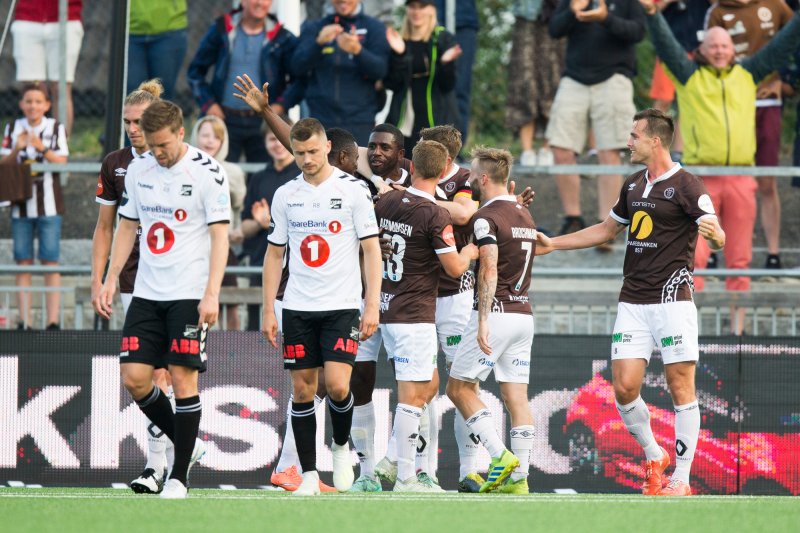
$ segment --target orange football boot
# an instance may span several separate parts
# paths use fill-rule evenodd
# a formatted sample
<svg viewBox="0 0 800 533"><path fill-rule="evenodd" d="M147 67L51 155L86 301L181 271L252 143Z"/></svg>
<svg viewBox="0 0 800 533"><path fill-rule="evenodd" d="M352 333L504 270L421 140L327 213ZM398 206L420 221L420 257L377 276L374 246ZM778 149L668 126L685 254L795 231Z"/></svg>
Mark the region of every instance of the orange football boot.
<svg viewBox="0 0 800 533"><path fill-rule="evenodd" d="M661 496L691 496L692 492L691 488L689 484L682 481L675 479L671 479L667 486L663 488L659 494Z"/></svg>
<svg viewBox="0 0 800 533"><path fill-rule="evenodd" d="M274 471L271 476L270 481L272 485L282 488L287 491L293 492L298 489L298 488L302 482L302 476L298 471L297 467L293 465L281 472Z"/></svg>
<svg viewBox="0 0 800 533"><path fill-rule="evenodd" d="M645 469L645 480L642 486L642 494L654 496L661 492L663 485L663 480L662 475L670 463L669 455L665 449L660 447L663 454L662 459L645 461L644 467Z"/></svg>

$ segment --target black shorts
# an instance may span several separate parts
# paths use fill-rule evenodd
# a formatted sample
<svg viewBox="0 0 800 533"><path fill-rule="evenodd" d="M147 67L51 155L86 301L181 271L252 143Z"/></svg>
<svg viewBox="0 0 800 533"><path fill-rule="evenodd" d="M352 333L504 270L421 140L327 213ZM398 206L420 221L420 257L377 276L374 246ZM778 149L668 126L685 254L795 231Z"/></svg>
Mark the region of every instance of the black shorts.
<svg viewBox="0 0 800 533"><path fill-rule="evenodd" d="M283 309L282 314L284 368L289 370L322 367L326 361L341 362L354 365L358 347L359 337L360 311L355 309L328 311L299 311Z"/></svg>
<svg viewBox="0 0 800 533"><path fill-rule="evenodd" d="M158 368L165 368L169 364L193 368L205 373L206 367L206 328L198 328L199 315L198 308L199 300L156 301L134 297L126 315L120 352L120 363L143 363Z"/></svg>

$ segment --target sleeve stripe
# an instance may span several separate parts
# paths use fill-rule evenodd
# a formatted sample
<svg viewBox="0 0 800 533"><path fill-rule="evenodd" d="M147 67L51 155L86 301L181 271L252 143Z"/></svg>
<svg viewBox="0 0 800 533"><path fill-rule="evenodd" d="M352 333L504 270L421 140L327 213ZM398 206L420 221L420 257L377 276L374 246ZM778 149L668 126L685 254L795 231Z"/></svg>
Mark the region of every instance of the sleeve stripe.
<svg viewBox="0 0 800 533"><path fill-rule="evenodd" d="M379 237L377 233L369 235L368 235L361 237L359 237L360 242L361 241L375 237Z"/></svg>
<svg viewBox="0 0 800 533"><path fill-rule="evenodd" d="M286 243L281 243L273 242L272 240L268 239L267 241L269 245L280 247L284 247L288 244Z"/></svg>
<svg viewBox="0 0 800 533"><path fill-rule="evenodd" d="M624 225L628 225L630 224L630 220L625 219L619 216L612 210L608 215L619 223Z"/></svg>
<svg viewBox="0 0 800 533"><path fill-rule="evenodd" d="M718 217L714 214L707 214L701 216L696 219L696 222L699 226L700 221L704 220L705 219L715 219L715 221Z"/></svg>
<svg viewBox="0 0 800 533"><path fill-rule="evenodd" d="M477 241L476 243L479 247L484 245L488 245L497 244L497 241L495 237L491 235L482 238Z"/></svg>
<svg viewBox="0 0 800 533"><path fill-rule="evenodd" d="M455 246L451 246L451 247L444 248L435 250L436 254L439 255L452 252L456 252L456 254L458 250Z"/></svg>
<svg viewBox="0 0 800 533"><path fill-rule="evenodd" d="M96 203L98 203L104 205L112 206L116 206L118 203L117 201L104 199L100 197L96 197Z"/></svg>
<svg viewBox="0 0 800 533"><path fill-rule="evenodd" d="M207 226L211 226L217 224L228 224L231 222L227 219L223 219L225 220L218 220L207 223Z"/></svg>
<svg viewBox="0 0 800 533"><path fill-rule="evenodd" d="M139 218L135 218L127 216L121 213L118 213L120 217L128 220L135 221L139 222Z"/></svg>

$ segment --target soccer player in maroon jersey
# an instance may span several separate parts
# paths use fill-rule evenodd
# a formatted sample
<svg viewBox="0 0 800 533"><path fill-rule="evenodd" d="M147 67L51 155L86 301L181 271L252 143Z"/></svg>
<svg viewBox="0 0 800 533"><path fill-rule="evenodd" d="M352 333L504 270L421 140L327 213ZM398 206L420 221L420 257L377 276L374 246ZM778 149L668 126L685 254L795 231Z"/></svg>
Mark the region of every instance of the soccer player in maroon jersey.
<svg viewBox="0 0 800 533"><path fill-rule="evenodd" d="M700 429L700 415L695 389L695 368L699 357L697 313L693 300L693 261L698 235L704 238L713 250L721 250L727 237L719 224L712 202L701 180L671 160L669 149L674 133L673 121L669 116L654 108L636 113L628 142L632 163L643 163L647 169L634 173L625 180L618 200L605 221L575 233L558 237L537 247L537 255L555 250L586 248L606 242L628 226L628 239L623 271L624 279L612 341L612 377L618 411L629 432L644 449L646 478L641 489L645 495L687 496L692 494L688 479ZM675 409L675 471L665 488L663 474L670 462L670 455L656 441L651 428L648 408L640 396L641 384L654 346L660 346L666 378Z"/></svg>

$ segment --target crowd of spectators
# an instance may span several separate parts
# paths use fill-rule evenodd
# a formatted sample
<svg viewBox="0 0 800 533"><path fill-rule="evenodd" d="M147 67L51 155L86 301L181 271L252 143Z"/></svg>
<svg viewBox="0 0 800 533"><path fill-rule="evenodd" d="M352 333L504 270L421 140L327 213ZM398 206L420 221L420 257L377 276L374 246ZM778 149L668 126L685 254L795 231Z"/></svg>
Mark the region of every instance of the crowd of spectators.
<svg viewBox="0 0 800 533"><path fill-rule="evenodd" d="M404 134L406 154L417 143L422 129L445 124L455 124L465 140L470 132L471 82L477 48L478 8L475 0L405 0L401 26L393 28L391 3L372 0L303 0L307 18L296 36L274 14L277 3L272 0L239 0L231 11L214 20L194 50L187 49L187 1L130 0L127 83L128 93L146 79L161 78L167 99L175 97L184 56L191 59L185 76L200 112L191 141L219 160L265 162L265 169L246 178L238 168L230 168L233 208L239 215L230 228L234 254L228 262L261 265L271 196L277 186L298 172L291 156L264 126L263 118L232 93L236 76L246 73L259 87L268 82L271 106L281 115L298 105L301 115L318 118L326 128L351 133L358 146L366 146L380 112ZM574 165L588 144L597 150L600 164L617 165L627 145L631 118L635 112L633 79L636 74L636 45L650 33L657 55L649 94L655 107L667 111L676 104L680 127L673 147L673 159L689 164L778 166L783 99L798 77L797 63L789 60L800 39L791 8L782 0L721 0L712 6L705 0L512 0L513 28L507 87L506 127L519 143L519 163L524 166ZM11 31L18 83L26 88L19 106L24 116L7 127L2 151L5 161L65 161L72 122L71 87L82 41L82 0L70 0L67 42L67 116L57 117L56 82L59 77L58 3L52 0L18 0ZM766 268L780 268L780 199L774 177L716 176L705 178L727 234L740 236L726 248L726 266L738 269L750 267L757 194L768 251ZM57 265L61 213L58 175L33 176L31 196L13 205L14 258L23 265L32 262L34 233L39 237L39 261ZM564 217L561 234L587 226L580 199L580 176L558 174L555 179ZM604 219L616 201L622 177L616 174L597 177L597 219ZM697 266L714 266L715 257L698 245ZM20 324L30 325L30 302L20 295ZM50 305L58 306L57 292L48 296L47 324L59 325ZM728 277L728 290L748 290L750 280ZM30 274L18 276L17 285L30 285ZM46 284L58 286L58 275L48 275ZM719 132L728 132L726 149ZM227 325L239 328L235 318Z"/></svg>

